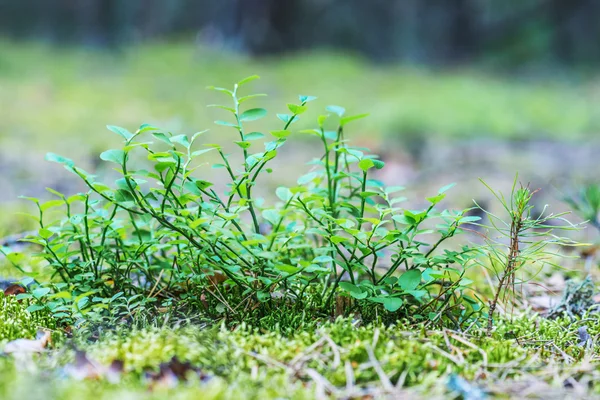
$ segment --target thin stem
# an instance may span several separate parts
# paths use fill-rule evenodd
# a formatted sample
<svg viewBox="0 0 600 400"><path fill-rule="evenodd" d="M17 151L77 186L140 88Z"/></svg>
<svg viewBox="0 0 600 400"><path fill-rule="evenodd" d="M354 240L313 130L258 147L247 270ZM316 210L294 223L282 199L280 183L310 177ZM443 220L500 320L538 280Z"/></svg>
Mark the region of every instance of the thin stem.
<svg viewBox="0 0 600 400"><path fill-rule="evenodd" d="M260 234L260 227L254 207L251 197L250 187L250 183L246 182L246 191L249 211L251 215L253 221L255 233ZM235 107L235 116L241 141L245 141L242 121L240 120L239 107L239 102L237 98L237 91L238 87L236 83L234 88L232 96L234 101ZM242 148L244 160L243 161L244 170L248 175L248 162L247 164L248 153L246 148ZM232 178L235 183L235 178L232 174Z"/></svg>

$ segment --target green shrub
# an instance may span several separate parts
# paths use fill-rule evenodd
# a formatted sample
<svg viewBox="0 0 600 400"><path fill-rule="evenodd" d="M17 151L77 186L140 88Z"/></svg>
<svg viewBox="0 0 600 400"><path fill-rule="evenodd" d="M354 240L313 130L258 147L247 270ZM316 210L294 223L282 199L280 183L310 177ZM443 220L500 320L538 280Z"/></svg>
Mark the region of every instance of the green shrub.
<svg viewBox="0 0 600 400"><path fill-rule="evenodd" d="M440 245L460 232L461 224L479 219L460 212L435 209L451 185L426 200L430 204L423 210L408 210L399 205L405 198L396 196L402 187L387 187L370 177L373 170L385 167L383 162L363 149L351 146L346 137L347 125L367 115L346 116L343 107L331 106L317 120L317 127L297 134L313 135L323 150L310 162L311 171L299 177L296 186L276 189L277 203L271 204L253 194L261 176L272 172L269 165L292 133L292 127L316 97L300 96L298 104L287 104L289 113L277 115L282 125L273 129L262 150L256 142L267 135L249 130L248 126L268 113L264 108L241 108L261 94L240 95L240 89L257 77L253 76L238 82L233 89L213 88L229 97L230 105L214 105L229 113L230 119L215 123L235 131L240 163L218 143L197 147L202 131L190 136L176 135L145 124L133 133L114 125L107 128L123 138L123 147L102 152L101 159L114 165L120 177L108 186L64 157L48 153L47 160L61 163L85 182L90 191L69 197L51 190L58 198L44 203L30 197L38 209L39 235L27 239L43 247L41 254L56 277L41 307L51 308L55 315L93 320L107 316L131 317L148 306L170 307L179 298L206 308L205 312L235 318L250 314L267 315L274 310L288 310L326 315L347 314L355 310L376 316L386 312L395 318L406 316L439 322L448 320L458 327L481 313L480 301L466 290L471 282L463 277L476 254L469 246L453 250ZM216 155L219 161L211 166L225 171L229 179L223 192L197 172L207 156ZM47 216L62 211L58 219Z"/></svg>

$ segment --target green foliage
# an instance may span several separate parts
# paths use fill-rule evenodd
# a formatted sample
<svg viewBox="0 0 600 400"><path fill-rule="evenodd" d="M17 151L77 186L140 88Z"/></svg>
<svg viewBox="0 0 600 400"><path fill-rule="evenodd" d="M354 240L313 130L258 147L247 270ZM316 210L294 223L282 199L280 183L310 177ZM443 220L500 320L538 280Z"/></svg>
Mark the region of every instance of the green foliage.
<svg viewBox="0 0 600 400"><path fill-rule="evenodd" d="M563 199L575 213L576 213L583 219L596 229L600 231L600 222L598 218L600 211L600 184L590 183L582 185L577 192L563 196Z"/></svg>
<svg viewBox="0 0 600 400"><path fill-rule="evenodd" d="M231 104L217 105L231 116L214 123L237 132L238 156L227 153L222 144L197 145L202 132L191 135L175 135L144 123L135 133L116 126L107 127L123 139L123 147L102 152L99 158L113 165L119 178L108 186L64 156L48 153L47 160L59 163L83 180L90 190L70 197L49 189L59 199L43 202L31 197L38 209L38 234L27 239L43 248L41 254L57 280L25 295L40 301L39 309L49 309L56 317L95 320L108 316L129 319L149 305L169 308L175 299L183 299L225 316L238 318L255 309L260 313L283 307L304 310L310 302L310 311L330 316L340 293L389 312L439 322L447 320L459 327L479 313L478 301L464 293L471 282L463 277L475 254L467 247L457 250L443 249L439 246L459 232L461 223L474 221L460 212L436 210L450 184L428 199L429 206L422 210L407 210L398 205L404 198L394 195L403 188L387 187L369 177L372 170L383 168L385 163L362 149L350 146L346 137L346 125L366 115L346 116L343 107L328 106L329 113L318 117L318 128L299 132L315 136L323 151L310 162L311 170L297 179L298 186L277 188L278 203L270 204L252 194L281 147L287 143L292 127L316 97L300 96L298 104L287 104L289 113L277 115L283 124L270 132L274 139L265 141L263 150L255 140L265 135L249 131L248 125L268 114L263 108L240 108L258 95L240 96L240 89L252 79L245 79L230 89L210 87L228 97ZM222 184L201 179L200 169L209 159L209 152L219 160L211 166L226 171L225 191L218 192ZM343 314L353 311L345 306ZM63 216L55 217L57 209Z"/></svg>
<svg viewBox="0 0 600 400"><path fill-rule="evenodd" d="M537 190L532 190L527 186L517 186L518 176L516 174L509 199L505 198L503 194L495 191L482 180L483 184L490 190L506 212L507 216L502 218L478 206L489 218L490 226L486 227L492 231L494 236L489 235L485 236L486 244L482 249L488 261L482 265L490 270L497 280L497 288L493 298L490 302L488 317L488 335L491 334L494 313L502 294L505 301L509 294L516 295L515 286L525 283L529 277L535 276L536 272L528 271L529 275L522 274L521 278L517 280L517 273L522 272L532 265L537 267L539 272L547 265L558 267L556 260L560 255L550 246L555 245L567 246L578 244L568 238L556 236L555 232L561 230L578 230L577 226L572 224L563 217L569 212L556 214L548 213L545 206L540 212L535 212L531 201Z"/></svg>
<svg viewBox="0 0 600 400"><path fill-rule="evenodd" d="M582 346L579 333L584 328L592 339L600 335L600 321L591 314L585 314L580 317L549 320L529 312L510 321L503 319L491 337L486 337L484 330L474 327L467 333L446 330L429 330L426 324L414 324L404 321L386 325L376 324L361 325L356 321L341 319L324 324L317 329L306 327L287 335L272 331L266 332L245 324L232 331L225 326L208 329L198 326L172 328L148 326L140 330L122 326L91 342L76 334L72 345L86 350L88 357L105 366L116 360L124 361L125 371L119 384L111 384L103 380L78 380L65 376L63 366L73 362L73 350L66 348L36 358L35 367L19 371L11 360L0 358L0 397L4 399L41 398L111 399L118 396L130 398L251 398L264 399L287 398L318 398L320 384L327 381L326 392L337 398L359 398L365 395L384 398L391 393L409 394L411 398L426 398L435 392L442 398L449 397L448 376L456 375L488 392L491 396L512 394L517 398L535 383L541 397L561 393L594 398L600 391L598 373L593 364L600 348L596 342ZM169 360L174 356L191 363L213 378L206 382L191 381L187 384L159 385L149 392L144 373ZM583 380L590 383L571 393L564 381Z"/></svg>
<svg viewBox="0 0 600 400"><path fill-rule="evenodd" d="M58 325L48 312L30 312L26 309L30 303L26 300L19 301L15 296L4 296L0 291L0 344L12 340L23 338L27 338L34 339L38 330L44 328L53 329Z"/></svg>

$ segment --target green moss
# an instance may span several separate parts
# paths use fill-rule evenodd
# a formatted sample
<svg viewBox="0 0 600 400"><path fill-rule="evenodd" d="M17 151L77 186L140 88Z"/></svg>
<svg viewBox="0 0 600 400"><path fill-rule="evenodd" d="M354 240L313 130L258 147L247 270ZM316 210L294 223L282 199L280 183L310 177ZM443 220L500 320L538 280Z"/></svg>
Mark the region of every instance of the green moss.
<svg viewBox="0 0 600 400"><path fill-rule="evenodd" d="M157 386L151 389L139 380L126 379L117 385L101 381L79 381L61 378L59 374L46 371L40 371L25 373L16 370L12 367L0 366L0 397L4 400L41 399L80 400L111 400L116 398L137 399L205 399L209 400L218 399L273 399L282 398L298 400L314 399L313 391L306 388L300 383L291 383L280 376L264 381L242 377L232 384L216 377L205 383L191 381L173 388L161 387Z"/></svg>
<svg viewBox="0 0 600 400"><path fill-rule="evenodd" d="M26 300L20 302L13 296L5 296L0 291L0 348L8 341L20 338L34 339L39 329L56 329L56 321L47 313L43 311L38 311L30 314L26 309L28 305Z"/></svg>
<svg viewBox="0 0 600 400"><path fill-rule="evenodd" d="M311 331L301 331L287 337L275 332L264 333L242 325L232 332L224 328L203 330L191 327L168 331L157 329L135 331L128 335L110 334L91 347L92 353L106 362L116 358L124 359L128 370L139 373L146 367L166 361L175 356L201 366L231 382L257 369L264 379L289 373L288 368L295 371L299 358L306 355L305 363L300 363L302 368L312 368L336 386L344 386L346 382L345 363L353 365L356 383L367 386L380 380L368 352L369 348L389 378L395 383L405 371L405 385L424 385L434 377L441 379L449 372L459 374L470 380L476 379L493 366L512 364L525 367L522 371L517 367L506 376L513 377L543 369L549 363L561 362L563 356L557 348L575 360L582 359L584 349L577 345L577 328L588 321L574 322L562 319L554 321L528 315L511 322L503 321L491 339L481 331L475 331L468 335L458 333L428 330L424 325L415 326L401 323L388 327L371 325L359 327L347 320L340 320ZM597 334L600 324L596 321L587 328L591 335Z"/></svg>
<svg viewBox="0 0 600 400"><path fill-rule="evenodd" d="M329 382L343 394L347 383L348 370L352 371L355 385L365 393L383 389L382 378L374 366L379 366L394 385L400 378L417 399L417 393L447 394L446 383L450 374L456 374L494 394L501 394L533 380L545 390L565 391L563 383L566 379L591 379L595 376L590 361L597 357L600 349L597 345L587 349L578 345L577 329L584 325L592 338L600 334L600 321L594 315L586 314L582 318L549 320L531 313L511 320L501 320L492 337L488 338L482 330L474 328L467 333L433 330L424 325L411 325L402 321L390 326L376 325L359 326L346 318L285 336L277 332L266 332L243 325L232 331L224 327L187 326L176 328L158 328L132 329L124 326L102 334L94 344L80 337L75 337L75 345L86 350L91 358L105 364L117 359L124 360L126 372L120 384L112 385L105 382L79 382L61 377L61 366L73 361L73 353L69 346L38 358L29 372L17 371L14 363L7 359L0 359L0 399L22 399L25 392L19 388L29 388L28 396L43 392L45 398L77 399L144 398L193 398L224 399L245 398L268 399L282 398L303 399L314 398L318 384L315 375ZM148 369L157 369L160 363L170 360L173 356L188 361L213 377L208 383L190 382L171 389L156 388L150 392L142 373ZM595 379L588 387L589 395L600 394L600 386Z"/></svg>

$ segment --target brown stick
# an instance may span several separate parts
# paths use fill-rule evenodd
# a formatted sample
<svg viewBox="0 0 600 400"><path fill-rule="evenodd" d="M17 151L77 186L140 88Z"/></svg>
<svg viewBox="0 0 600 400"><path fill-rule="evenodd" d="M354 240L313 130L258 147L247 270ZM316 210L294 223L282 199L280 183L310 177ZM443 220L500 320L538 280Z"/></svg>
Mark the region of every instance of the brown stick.
<svg viewBox="0 0 600 400"><path fill-rule="evenodd" d="M493 316L496 309L499 298L499 296L503 289L507 291L506 287L511 282L515 271L515 265L519 252L519 233L522 227L521 215L513 217L511 225L511 236L509 250L509 254L503 276L500 280L494 298L490 304L488 316L487 333L487 337L491 336L493 325Z"/></svg>

